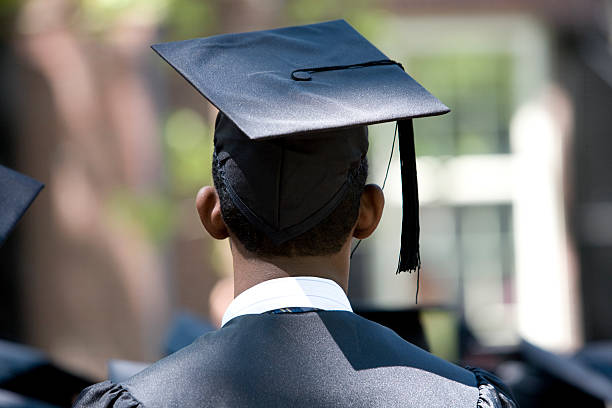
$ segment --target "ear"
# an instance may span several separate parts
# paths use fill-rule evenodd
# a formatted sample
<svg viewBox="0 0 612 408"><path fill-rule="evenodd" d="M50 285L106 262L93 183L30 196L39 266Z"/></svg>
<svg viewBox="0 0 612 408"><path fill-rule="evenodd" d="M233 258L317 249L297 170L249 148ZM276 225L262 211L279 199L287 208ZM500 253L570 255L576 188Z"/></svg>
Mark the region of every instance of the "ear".
<svg viewBox="0 0 612 408"><path fill-rule="evenodd" d="M219 197L215 189L210 186L206 186L200 189L196 197L196 207L202 224L206 230L213 238L221 240L227 238L229 235L229 231L222 217Z"/></svg>
<svg viewBox="0 0 612 408"><path fill-rule="evenodd" d="M370 236L377 227L382 216L384 204L384 195L380 187L374 184L366 185L362 194L360 202L359 215L353 232L353 236L358 239L364 239Z"/></svg>

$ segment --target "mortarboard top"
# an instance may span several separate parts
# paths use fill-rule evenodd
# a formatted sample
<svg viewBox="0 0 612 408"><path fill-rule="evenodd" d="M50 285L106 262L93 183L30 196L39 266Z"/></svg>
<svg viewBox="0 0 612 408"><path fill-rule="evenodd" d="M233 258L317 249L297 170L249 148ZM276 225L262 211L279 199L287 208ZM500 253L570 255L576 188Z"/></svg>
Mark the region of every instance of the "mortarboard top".
<svg viewBox="0 0 612 408"><path fill-rule="evenodd" d="M421 322L422 308L389 309L372 307L361 307L356 304L353 308L355 313L360 316L391 329L402 338L407 341L426 351L430 351L430 349L423 326Z"/></svg>
<svg viewBox="0 0 612 408"><path fill-rule="evenodd" d="M13 407L45 407L49 404L60 406L69 406L82 389L92 384L91 381L71 373L53 363L46 354L35 348L21 344L0 340L0 407L8 406ZM37 406L36 401L41 401Z"/></svg>
<svg viewBox="0 0 612 408"><path fill-rule="evenodd" d="M582 391L607 403L612 403L612 381L604 375L590 368L578 360L544 350L524 340L520 343L520 349L523 356L526 361L536 367L572 386Z"/></svg>
<svg viewBox="0 0 612 408"><path fill-rule="evenodd" d="M237 133L243 133L243 150L249 140L281 139L284 143L298 135L326 136L333 139L333 130L351 129L377 123L398 121L404 202L404 220L399 270L417 270L420 264L418 252L418 200L412 126L410 119L447 113L449 109L402 70L401 64L389 59L343 19L316 24L245 33L231 34L153 45L153 49L223 113L217 123L215 146L217 153L225 138L235 139ZM271 198L279 195L267 191L254 198L248 196L257 192L243 193L239 191L231 198L244 215L276 242L283 242L310 229L333 211L342 190L335 179L329 191L312 190L299 205L274 202ZM324 170L315 171L317 155L322 154L318 164L324 168L330 163L344 162L344 176L355 159L354 155L329 159L329 150L343 150L330 142L329 148L310 148L315 161L310 167L302 164L284 170L292 175L301 189L309 187L300 182L318 178L318 186L325 185ZM273 153L268 152L253 166L244 161L239 164L242 179L249 179L249 173L266 172L261 169L262 162L270 163ZM348 131L337 133L347 149L363 149L363 144L356 147ZM219 132L219 127L225 129L224 118L237 128L235 132ZM268 216L256 208L258 203L265 202L271 209ZM275 191L298 193L296 189L283 185ZM277 213L285 210L292 214L279 222ZM235 149L229 155L244 155L242 151ZM299 154L305 150L304 145L294 149ZM277 161L288 167L281 154Z"/></svg>
<svg viewBox="0 0 612 408"><path fill-rule="evenodd" d="M29 398L19 394L4 390L0 389L0 408L57 408L57 406L48 404L44 402Z"/></svg>
<svg viewBox="0 0 612 408"><path fill-rule="evenodd" d="M254 32L222 35L154 45L153 49L199 91L202 95L227 116L251 139L269 138L443 114L450 110L395 64L309 73L307 68L335 67L389 60L386 56L342 19L324 23ZM296 70L304 70L293 75L312 80L293 80L292 73Z"/></svg>
<svg viewBox="0 0 612 408"><path fill-rule="evenodd" d="M27 176L0 165L0 245L5 241L8 235L12 230L43 187L43 184Z"/></svg>

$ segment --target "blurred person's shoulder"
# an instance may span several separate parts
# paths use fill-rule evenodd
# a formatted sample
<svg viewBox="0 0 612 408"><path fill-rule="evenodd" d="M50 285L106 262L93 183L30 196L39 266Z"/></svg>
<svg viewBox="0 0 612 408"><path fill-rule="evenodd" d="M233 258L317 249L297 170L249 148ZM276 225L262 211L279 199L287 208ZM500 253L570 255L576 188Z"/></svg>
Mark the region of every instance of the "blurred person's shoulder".
<svg viewBox="0 0 612 408"><path fill-rule="evenodd" d="M156 406L267 406L389 406L456 407L514 407L509 392L495 377L481 370L467 370L445 361L403 340L390 329L348 312L318 311L303 313L247 315L234 318L221 329L202 336L191 345L160 361L123 383L115 384L107 381L93 386L82 394L79 406L151 407Z"/></svg>

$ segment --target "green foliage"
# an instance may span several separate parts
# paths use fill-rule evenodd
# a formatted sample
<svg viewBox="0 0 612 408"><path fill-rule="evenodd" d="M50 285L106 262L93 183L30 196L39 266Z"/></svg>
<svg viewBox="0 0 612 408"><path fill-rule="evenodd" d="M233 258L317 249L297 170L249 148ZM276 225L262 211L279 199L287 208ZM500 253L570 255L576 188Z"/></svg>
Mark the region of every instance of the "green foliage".
<svg viewBox="0 0 612 408"><path fill-rule="evenodd" d="M330 2L326 1L298 0L291 0L286 2L285 8L287 20L287 24L304 24L336 19L345 19L359 30L365 36L372 39L386 14L378 5L377 2L370 0L342 0Z"/></svg>
<svg viewBox="0 0 612 408"><path fill-rule="evenodd" d="M200 37L216 32L218 28L218 17L217 13L216 2L197 0L170 0L170 6L164 22L168 30L165 40L180 40L189 38Z"/></svg>
<svg viewBox="0 0 612 408"><path fill-rule="evenodd" d="M194 196L198 189L204 185L211 183L211 160L213 147L212 142L212 131L199 114L189 109L180 109L169 115L164 128L164 143L171 189L175 196Z"/></svg>
<svg viewBox="0 0 612 408"><path fill-rule="evenodd" d="M141 193L123 189L115 191L108 203L108 213L111 221L135 226L144 233L150 241L160 244L164 243L176 229L176 218L177 210L176 205L183 197L195 197L196 192L201 186L211 183L210 164L212 153L212 143L211 130L198 113L188 109L181 109L172 113L168 118L164 127L163 141L165 149L169 180L169 191L165 192L161 191Z"/></svg>
<svg viewBox="0 0 612 408"><path fill-rule="evenodd" d="M21 4L21 0L0 0L0 41L4 38L9 36L14 27L15 19Z"/></svg>
<svg viewBox="0 0 612 408"><path fill-rule="evenodd" d="M371 1L367 0L357 1L358 7L350 7L343 13L342 18L346 19L353 26L364 36L376 45L377 43L381 28L385 26L386 19L389 17L389 12L380 8L374 7Z"/></svg>
<svg viewBox="0 0 612 408"><path fill-rule="evenodd" d="M458 326L457 319L453 312L446 310L428 309L430 310L423 310L421 314L421 320L427 341L428 341L432 354L450 361L457 361L459 357L458 342Z"/></svg>
<svg viewBox="0 0 612 408"><path fill-rule="evenodd" d="M171 0L80 0L81 9L86 27L90 30L96 32L101 32L111 26L118 20L126 16L132 16L155 23L161 19L166 15Z"/></svg>
<svg viewBox="0 0 612 408"><path fill-rule="evenodd" d="M5 17L3 16L12 15L18 10L20 4L20 0L1 0L0 3L0 16Z"/></svg>
<svg viewBox="0 0 612 408"><path fill-rule="evenodd" d="M286 14L288 19L294 24L303 24L316 22L336 18L335 16L341 14L344 2L339 1L335 2L304 0L291 0L286 3Z"/></svg>
<svg viewBox="0 0 612 408"><path fill-rule="evenodd" d="M102 33L122 18L130 17L156 24L162 23L167 30L164 40L168 41L203 36L214 32L217 27L216 2L197 0L79 0L82 19L86 28L91 31Z"/></svg>
<svg viewBox="0 0 612 408"><path fill-rule="evenodd" d="M172 215L175 213L171 201L164 195L152 193L146 194L136 194L132 191L124 190L118 190L112 195L108 205L107 211L112 222L116 222L121 224L134 225L141 230L150 241L158 243L162 243L168 239L170 233L173 229L175 221Z"/></svg>

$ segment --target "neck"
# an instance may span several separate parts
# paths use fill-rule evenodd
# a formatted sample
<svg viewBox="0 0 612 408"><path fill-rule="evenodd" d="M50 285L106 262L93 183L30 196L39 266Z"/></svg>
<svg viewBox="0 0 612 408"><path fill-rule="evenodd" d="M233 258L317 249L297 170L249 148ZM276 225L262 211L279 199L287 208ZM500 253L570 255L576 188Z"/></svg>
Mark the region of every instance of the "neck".
<svg viewBox="0 0 612 408"><path fill-rule="evenodd" d="M243 245L231 238L231 247L233 259L234 277L234 298L246 290L258 284L268 280L285 277L312 276L334 280L346 293L348 291L350 243L350 239L337 254L322 256L276 257L265 258L258 257L244 249Z"/></svg>

